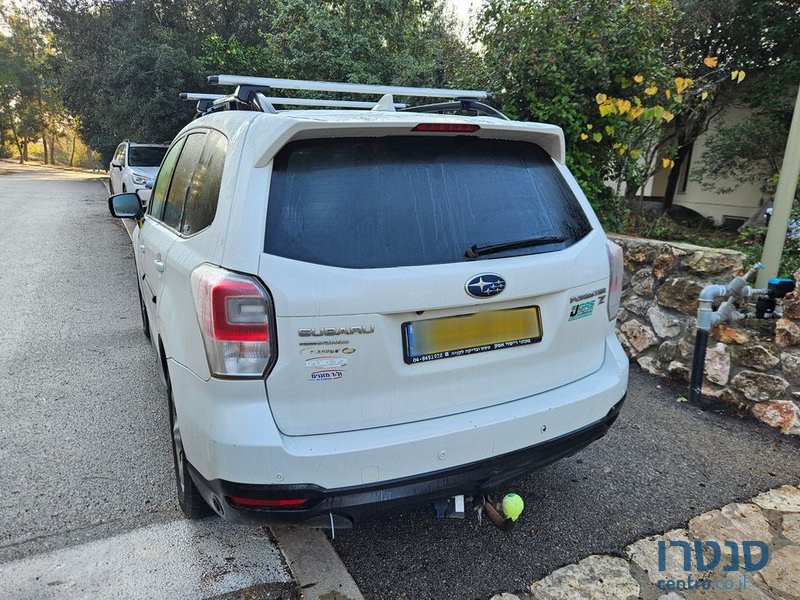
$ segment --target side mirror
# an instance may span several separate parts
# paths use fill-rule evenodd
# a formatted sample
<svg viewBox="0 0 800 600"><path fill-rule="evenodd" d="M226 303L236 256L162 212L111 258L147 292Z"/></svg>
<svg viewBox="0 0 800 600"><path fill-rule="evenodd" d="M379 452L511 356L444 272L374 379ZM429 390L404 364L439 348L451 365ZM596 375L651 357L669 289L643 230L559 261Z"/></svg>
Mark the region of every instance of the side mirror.
<svg viewBox="0 0 800 600"><path fill-rule="evenodd" d="M112 216L116 218L140 218L143 213L143 208L141 200L136 192L127 192L125 193L117 194L109 197L108 202L109 210Z"/></svg>
<svg viewBox="0 0 800 600"><path fill-rule="evenodd" d="M118 160L112 160L111 163L111 167L114 168L122 169L122 165L120 161Z"/></svg>
<svg viewBox="0 0 800 600"><path fill-rule="evenodd" d="M154 185L154 180L149 178L145 184L145 188L151 190L153 189Z"/></svg>

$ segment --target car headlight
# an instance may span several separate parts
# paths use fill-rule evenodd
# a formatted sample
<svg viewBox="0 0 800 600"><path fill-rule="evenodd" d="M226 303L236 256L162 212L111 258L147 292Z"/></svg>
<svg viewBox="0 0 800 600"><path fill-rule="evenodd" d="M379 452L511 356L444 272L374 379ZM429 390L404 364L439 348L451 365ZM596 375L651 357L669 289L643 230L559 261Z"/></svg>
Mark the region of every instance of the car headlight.
<svg viewBox="0 0 800 600"><path fill-rule="evenodd" d="M132 179L134 184L139 185L144 185L149 181L149 177L141 175L135 174L133 174Z"/></svg>

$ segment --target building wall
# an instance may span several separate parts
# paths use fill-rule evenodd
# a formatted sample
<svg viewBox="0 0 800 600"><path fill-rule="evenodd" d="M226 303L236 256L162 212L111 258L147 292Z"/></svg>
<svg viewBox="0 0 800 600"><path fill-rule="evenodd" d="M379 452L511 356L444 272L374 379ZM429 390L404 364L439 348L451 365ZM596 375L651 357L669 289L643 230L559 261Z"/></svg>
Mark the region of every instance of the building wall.
<svg viewBox="0 0 800 600"><path fill-rule="evenodd" d="M740 186L729 193L723 194L703 189L701 184L691 179L693 173L706 149L705 144L708 134L703 134L695 142L689 166L690 178L686 183L685 190L677 192L673 203L689 208L714 219L717 224L722 224L725 217L750 218L762 204L762 194L757 185L748 183ZM750 114L749 110L735 107L728 109L711 123L709 133L717 129L721 124L730 125L744 121ZM652 187L654 196L663 196L668 173L662 170L653 178ZM729 180L720 182L723 186L734 187L736 182ZM682 180L686 177L683 173Z"/></svg>
<svg viewBox="0 0 800 600"><path fill-rule="evenodd" d="M687 207L707 217L713 218L716 223L721 225L726 217L748 219L762 206L762 194L757 185L749 183L736 187L736 182L732 180L721 180L718 185L735 188L732 192L723 194L704 189L700 183L691 179L706 149L705 143L709 133L713 133L720 125L732 125L747 119L750 113L747 109L733 107L728 109L711 123L708 133L702 135L695 141L689 163L683 166L673 204ZM669 174L669 170L659 169L645 186L645 196L652 198L664 198ZM690 174L687 181L687 170Z"/></svg>

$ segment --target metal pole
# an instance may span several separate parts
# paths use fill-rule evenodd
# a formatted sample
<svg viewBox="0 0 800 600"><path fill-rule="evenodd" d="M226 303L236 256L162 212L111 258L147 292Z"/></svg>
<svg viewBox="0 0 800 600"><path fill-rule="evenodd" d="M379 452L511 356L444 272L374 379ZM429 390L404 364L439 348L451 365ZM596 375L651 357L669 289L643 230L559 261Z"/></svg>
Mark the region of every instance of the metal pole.
<svg viewBox="0 0 800 600"><path fill-rule="evenodd" d="M773 211L769 224L761 261L766 266L758 275L756 287L765 288L769 279L777 276L794 198L800 171L800 87L798 93L782 165L780 177L774 198Z"/></svg>

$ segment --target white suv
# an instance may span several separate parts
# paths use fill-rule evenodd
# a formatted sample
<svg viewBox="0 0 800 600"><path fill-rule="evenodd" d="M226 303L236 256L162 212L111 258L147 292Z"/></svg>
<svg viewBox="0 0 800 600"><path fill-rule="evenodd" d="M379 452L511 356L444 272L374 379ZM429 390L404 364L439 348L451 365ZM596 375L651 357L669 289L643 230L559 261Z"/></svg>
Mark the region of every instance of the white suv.
<svg viewBox="0 0 800 600"><path fill-rule="evenodd" d="M112 194L128 192L137 192L145 203L149 200L151 187L169 145L132 143L126 140L117 147L109 167L110 190Z"/></svg>
<svg viewBox="0 0 800 600"><path fill-rule="evenodd" d="M585 196L565 165L562 129L548 124L513 122L457 89L454 102L398 110L385 96L374 110L275 110L269 99L242 86L235 96L221 98L177 135L162 164L145 214L134 193L108 199L113 216L141 218L133 236L144 329L152 341L167 388L180 505L190 519L209 511L235 521L342 527L374 512L461 495L474 496L576 451L604 435L617 416L626 392L629 363L614 333L622 278L622 251L607 239ZM493 116L438 114L456 106ZM446 95L444 90L418 90L417 95ZM406 95L408 88L369 88Z"/></svg>

